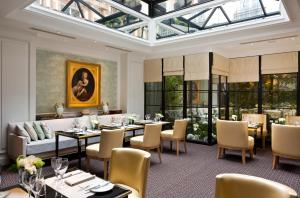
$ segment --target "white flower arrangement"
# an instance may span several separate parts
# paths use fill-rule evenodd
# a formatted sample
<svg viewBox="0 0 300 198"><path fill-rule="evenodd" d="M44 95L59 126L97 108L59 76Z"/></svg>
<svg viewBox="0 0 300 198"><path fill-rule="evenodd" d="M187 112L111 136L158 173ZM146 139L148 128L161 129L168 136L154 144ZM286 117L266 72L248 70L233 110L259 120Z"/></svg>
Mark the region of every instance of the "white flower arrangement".
<svg viewBox="0 0 300 198"><path fill-rule="evenodd" d="M161 113L155 113L155 117L159 118L160 119L164 117Z"/></svg>
<svg viewBox="0 0 300 198"><path fill-rule="evenodd" d="M91 120L91 122L94 126L95 125L99 124L99 121L95 119Z"/></svg>
<svg viewBox="0 0 300 198"><path fill-rule="evenodd" d="M232 120L237 121L237 115L232 115Z"/></svg>
<svg viewBox="0 0 300 198"><path fill-rule="evenodd" d="M194 123L193 126L193 130L196 131L199 129L199 124L198 123Z"/></svg>
<svg viewBox="0 0 300 198"><path fill-rule="evenodd" d="M286 122L285 118L279 118L278 121L279 124L285 124L285 120Z"/></svg>
<svg viewBox="0 0 300 198"><path fill-rule="evenodd" d="M16 163L18 169L24 168L23 169L31 174L33 174L37 173L37 169L42 168L44 166L45 162L40 158L36 157L32 155L26 157L23 155L21 155L17 158Z"/></svg>

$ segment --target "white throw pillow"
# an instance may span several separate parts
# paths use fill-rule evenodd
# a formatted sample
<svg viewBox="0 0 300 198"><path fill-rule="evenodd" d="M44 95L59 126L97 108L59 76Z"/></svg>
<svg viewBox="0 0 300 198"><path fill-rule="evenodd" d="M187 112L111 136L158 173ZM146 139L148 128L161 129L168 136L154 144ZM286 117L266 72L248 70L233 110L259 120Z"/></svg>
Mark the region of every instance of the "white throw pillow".
<svg viewBox="0 0 300 198"><path fill-rule="evenodd" d="M24 125L25 130L26 130L30 137L32 141L34 141L38 140L38 137L36 132L32 125L33 124L31 124L27 122L25 122Z"/></svg>

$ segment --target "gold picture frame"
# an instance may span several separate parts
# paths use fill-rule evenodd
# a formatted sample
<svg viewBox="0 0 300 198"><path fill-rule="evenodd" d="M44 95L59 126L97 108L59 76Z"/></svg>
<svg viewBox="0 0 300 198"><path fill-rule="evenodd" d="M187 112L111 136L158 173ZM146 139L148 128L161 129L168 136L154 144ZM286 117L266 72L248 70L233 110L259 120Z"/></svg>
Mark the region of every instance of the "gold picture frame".
<svg viewBox="0 0 300 198"><path fill-rule="evenodd" d="M67 63L67 107L71 108L90 107L95 107L100 105L100 101L101 95L100 91L101 81L101 65L99 64L86 63L82 62L68 60Z"/></svg>

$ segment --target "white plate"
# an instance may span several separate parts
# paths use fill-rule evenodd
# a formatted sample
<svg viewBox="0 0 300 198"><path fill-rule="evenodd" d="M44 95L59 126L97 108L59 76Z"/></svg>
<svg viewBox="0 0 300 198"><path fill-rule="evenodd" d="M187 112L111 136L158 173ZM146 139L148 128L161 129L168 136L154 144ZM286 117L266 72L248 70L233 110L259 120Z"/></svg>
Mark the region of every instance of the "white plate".
<svg viewBox="0 0 300 198"><path fill-rule="evenodd" d="M115 184L110 183L106 185L95 189L91 189L90 191L96 193L101 193L109 191L113 189L114 185Z"/></svg>

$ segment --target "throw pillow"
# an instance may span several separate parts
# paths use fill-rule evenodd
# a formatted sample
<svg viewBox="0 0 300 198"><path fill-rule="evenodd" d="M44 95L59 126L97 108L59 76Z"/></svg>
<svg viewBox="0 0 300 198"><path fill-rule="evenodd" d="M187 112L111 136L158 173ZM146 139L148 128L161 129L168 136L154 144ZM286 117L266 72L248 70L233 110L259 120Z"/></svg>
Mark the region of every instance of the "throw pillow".
<svg viewBox="0 0 300 198"><path fill-rule="evenodd" d="M41 126L45 135L45 136L47 139L51 139L53 136L52 130L50 128L45 122L41 122Z"/></svg>
<svg viewBox="0 0 300 198"><path fill-rule="evenodd" d="M31 138L31 140L35 141L38 140L38 136L37 136L36 132L31 124L27 122L25 122L24 127L27 132Z"/></svg>
<svg viewBox="0 0 300 198"><path fill-rule="evenodd" d="M33 122L33 127L35 130L38 137L38 139L43 140L45 139L45 135L42 128L41 127L39 122Z"/></svg>
<svg viewBox="0 0 300 198"><path fill-rule="evenodd" d="M23 129L25 128L19 125L17 125L16 128L16 133L19 137L20 136L26 137L27 141L27 143L28 145L31 141L31 139L29 135L25 129Z"/></svg>

